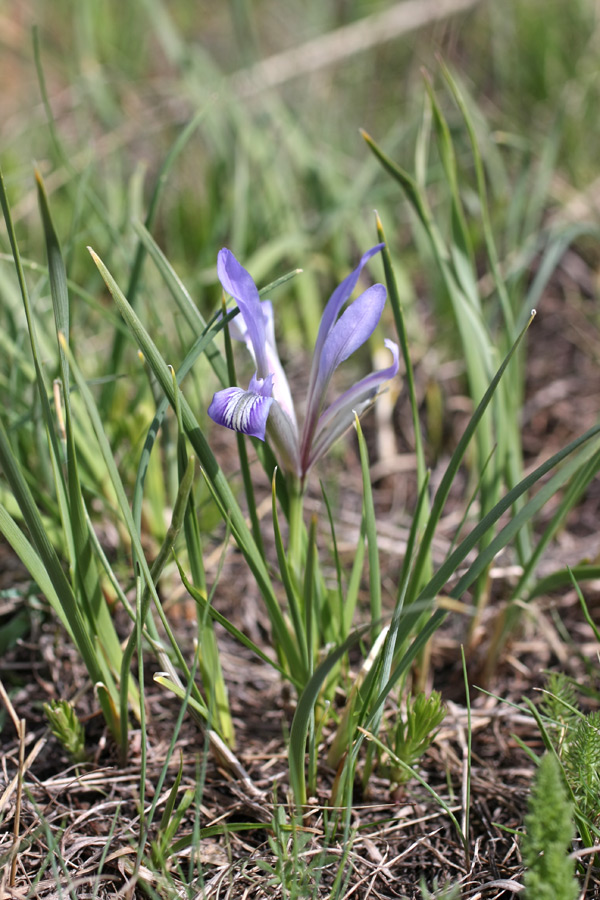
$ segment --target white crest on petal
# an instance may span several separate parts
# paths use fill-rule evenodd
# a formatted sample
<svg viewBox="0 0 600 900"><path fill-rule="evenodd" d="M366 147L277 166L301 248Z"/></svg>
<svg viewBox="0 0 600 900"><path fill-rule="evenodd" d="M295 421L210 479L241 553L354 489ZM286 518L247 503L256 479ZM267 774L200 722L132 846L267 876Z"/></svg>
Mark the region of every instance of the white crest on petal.
<svg viewBox="0 0 600 900"><path fill-rule="evenodd" d="M232 393L223 411L223 421L226 426L236 431L246 433L250 423L250 419L255 408L265 401L265 397L257 393L240 390L235 393Z"/></svg>

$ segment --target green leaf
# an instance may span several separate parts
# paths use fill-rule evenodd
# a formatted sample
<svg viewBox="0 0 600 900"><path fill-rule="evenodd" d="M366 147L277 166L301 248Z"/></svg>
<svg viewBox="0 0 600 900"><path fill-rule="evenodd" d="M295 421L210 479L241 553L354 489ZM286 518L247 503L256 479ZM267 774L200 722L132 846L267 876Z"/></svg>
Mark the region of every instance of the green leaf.
<svg viewBox="0 0 600 900"><path fill-rule="evenodd" d="M290 783L298 812L306 803L306 786L304 766L307 736L316 703L322 687L327 677L333 668L343 657L345 653L358 642L370 626L363 626L351 634L343 643L330 653L326 658L317 668L299 697L290 732L289 749L289 763Z"/></svg>
<svg viewBox="0 0 600 900"><path fill-rule="evenodd" d="M203 431L185 398L181 395L180 400L182 422L187 435L204 470L206 478L225 517L231 524L232 532L256 580L265 602L276 639L287 659L295 659L295 650L273 588L265 562L257 548L244 517L225 476L211 451ZM175 408L175 393L169 368L158 352L157 348L106 267L94 251L89 250L106 284L170 404Z"/></svg>
<svg viewBox="0 0 600 900"><path fill-rule="evenodd" d="M355 426L357 433L361 465L363 494L363 511L367 541L369 568L369 587L371 622L371 641L375 642L377 635L377 630L380 625L382 608L381 599L381 577L377 538L377 526L370 478L368 454L366 444L358 416L355 413Z"/></svg>

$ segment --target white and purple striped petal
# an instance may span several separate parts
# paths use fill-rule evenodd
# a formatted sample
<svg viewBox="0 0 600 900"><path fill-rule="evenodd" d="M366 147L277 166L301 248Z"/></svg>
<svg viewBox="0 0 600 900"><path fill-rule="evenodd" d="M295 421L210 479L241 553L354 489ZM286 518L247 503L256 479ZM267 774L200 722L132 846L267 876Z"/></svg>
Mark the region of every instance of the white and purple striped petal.
<svg viewBox="0 0 600 900"><path fill-rule="evenodd" d="M253 376L247 391L237 387L226 388L216 393L208 409L208 415L217 423L237 432L257 437L264 442L268 416L274 400L272 396L273 384L273 376L269 375L264 380Z"/></svg>

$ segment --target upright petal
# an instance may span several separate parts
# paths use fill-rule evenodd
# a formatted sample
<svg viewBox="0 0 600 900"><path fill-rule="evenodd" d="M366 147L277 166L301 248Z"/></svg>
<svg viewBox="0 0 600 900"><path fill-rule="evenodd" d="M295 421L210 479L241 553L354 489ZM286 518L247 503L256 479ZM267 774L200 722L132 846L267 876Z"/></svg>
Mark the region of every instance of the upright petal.
<svg viewBox="0 0 600 900"><path fill-rule="evenodd" d="M219 279L224 289L236 300L245 324L246 330L252 344L257 367L257 373L260 378L265 378L269 374L266 350L266 325L258 291L252 278L236 259L232 252L225 248L218 253L217 269Z"/></svg>
<svg viewBox="0 0 600 900"><path fill-rule="evenodd" d="M273 378L270 374L266 379L259 379L253 375L247 391L237 387L227 388L216 393L208 409L208 415L217 423L237 432L257 437L264 442L268 416L274 400L272 396L272 382Z"/></svg>
<svg viewBox="0 0 600 900"><path fill-rule="evenodd" d="M274 325L273 307L271 301L263 301L262 306L264 315L267 341L266 348L268 370L274 376L273 383L273 395L289 418L296 434L296 442L298 432L295 411L290 387L279 357L276 344Z"/></svg>
<svg viewBox="0 0 600 900"><path fill-rule="evenodd" d="M354 385L331 404L322 415L318 422L308 461L308 467L312 466L318 459L322 457L338 438L344 433L354 420L354 412L360 415L372 402L381 386L397 374L399 367L399 349L395 343L387 339L383 342L392 354L393 360L391 365L385 369L373 372Z"/></svg>
<svg viewBox="0 0 600 900"><path fill-rule="evenodd" d="M306 457L318 415L319 399L315 396L318 392L316 383L320 371L321 355L326 341L335 324L339 314L344 305L352 295L362 271L369 259L383 248L384 244L380 243L367 251L362 257L357 267L342 282L333 292L325 308L318 332L309 380L307 399L307 411L314 411L310 416L311 421L306 420L303 431L302 448L301 452L303 457Z"/></svg>
<svg viewBox="0 0 600 900"><path fill-rule="evenodd" d="M268 373L273 375L273 396L278 402L289 418L297 434L297 424L294 406L288 381L279 358L275 339L273 309L271 301L266 300L260 303L265 325L266 341L266 353ZM257 361L253 343L242 315L238 315L229 323L230 334L233 339L245 343L255 365L257 365Z"/></svg>
<svg viewBox="0 0 600 900"><path fill-rule="evenodd" d="M328 382L333 372L337 366L363 345L373 332L377 325L381 316L386 299L386 288L380 284L376 284L368 289L349 306L337 321L331 330L323 346L317 376L318 383Z"/></svg>
<svg viewBox="0 0 600 900"><path fill-rule="evenodd" d="M349 306L330 330L323 346L316 373L313 366L314 380L308 402L302 436L301 457L303 464L307 464L311 454L311 446L317 425L325 400L326 390L332 375L339 364L346 359L370 337L378 323L386 300L386 288L378 283L367 290Z"/></svg>
<svg viewBox="0 0 600 900"><path fill-rule="evenodd" d="M333 292L325 308L321 321L315 347L315 361L318 361L323 345L337 318L342 308L351 296L355 288L361 273L368 260L383 248L384 244L380 243L369 250L364 254L355 270L349 275L344 280Z"/></svg>

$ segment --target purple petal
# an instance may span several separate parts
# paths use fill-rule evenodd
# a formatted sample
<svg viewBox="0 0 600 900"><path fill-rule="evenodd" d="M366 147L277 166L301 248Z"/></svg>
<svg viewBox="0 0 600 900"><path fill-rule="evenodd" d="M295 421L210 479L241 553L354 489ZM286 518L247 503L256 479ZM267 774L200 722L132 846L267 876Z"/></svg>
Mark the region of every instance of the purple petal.
<svg viewBox="0 0 600 900"><path fill-rule="evenodd" d="M259 304L260 302L258 290L251 276L237 260L232 252L225 247L218 253L217 270L219 279L224 289L236 299L240 298L248 304Z"/></svg>
<svg viewBox="0 0 600 900"><path fill-rule="evenodd" d="M271 407L274 401L272 396L272 375L264 379L259 379L253 376L247 391L237 387L227 388L216 393L208 409L208 415L217 423L237 432L257 437L264 442L267 421Z"/></svg>
<svg viewBox="0 0 600 900"><path fill-rule="evenodd" d="M395 376L399 368L399 349L395 343L387 339L383 342L393 355L393 362L388 368L371 373L353 386L333 402L319 419L308 463L308 467L312 466L318 459L322 457L338 438L344 433L354 420L354 411L359 415L371 404L381 385Z"/></svg>
<svg viewBox="0 0 600 900"><path fill-rule="evenodd" d="M346 359L366 341L373 332L381 316L386 298L386 291L383 285L374 285L366 291L349 306L332 328L323 346L319 365L308 402L302 436L301 455L302 463L306 464L311 454L311 446L317 425L325 400L326 390L332 375L339 364Z"/></svg>
<svg viewBox="0 0 600 900"><path fill-rule="evenodd" d="M231 251L225 248L218 253L217 269L219 279L224 289L236 300L254 351L258 375L264 379L269 373L266 352L266 344L267 340L265 319L256 285L247 270L242 267Z"/></svg>
<svg viewBox="0 0 600 900"><path fill-rule="evenodd" d="M383 248L384 244L380 243L369 250L363 255L357 267L333 292L325 308L321 321L317 337L309 381L307 397L307 414L304 426L301 453L305 460L310 450L310 445L322 403L322 384L316 385L322 372L321 363L322 353L326 342L335 324L340 311L352 294L362 271L369 259Z"/></svg>
<svg viewBox="0 0 600 900"><path fill-rule="evenodd" d="M273 375L273 396L278 402L291 421L297 434L297 428L295 410L288 381L279 358L275 339L273 310L271 301L262 301L260 305L265 323L266 341L265 349L267 362L268 372ZM243 317L241 315L233 319L229 325L231 337L246 344L248 350L255 364L257 363L254 347Z"/></svg>
<svg viewBox="0 0 600 900"><path fill-rule="evenodd" d="M380 319L386 299L386 288L380 284L376 284L368 289L349 306L332 328L323 346L317 377L318 382L328 382L337 366L363 345L373 332Z"/></svg>
<svg viewBox="0 0 600 900"><path fill-rule="evenodd" d="M353 293L363 268L370 258L383 248L384 244L380 243L369 250L364 254L355 270L349 275L344 280L333 292L325 308L321 321L315 347L315 359L319 356L326 338L334 325L341 309Z"/></svg>
<svg viewBox="0 0 600 900"><path fill-rule="evenodd" d="M274 376L273 383L273 395L291 421L297 438L297 426L294 406L289 384L278 354L275 338L273 308L270 301L265 301L261 304L264 316L266 332L266 351L268 370Z"/></svg>

